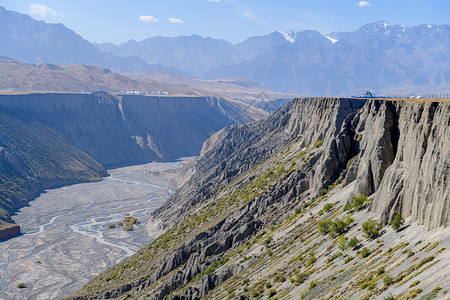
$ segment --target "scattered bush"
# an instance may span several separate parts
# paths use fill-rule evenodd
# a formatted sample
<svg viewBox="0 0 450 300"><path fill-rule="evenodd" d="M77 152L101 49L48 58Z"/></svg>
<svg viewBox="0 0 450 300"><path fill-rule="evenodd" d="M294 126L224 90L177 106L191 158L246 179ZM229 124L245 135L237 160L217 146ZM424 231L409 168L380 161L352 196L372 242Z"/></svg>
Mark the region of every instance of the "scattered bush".
<svg viewBox="0 0 450 300"><path fill-rule="evenodd" d="M315 253L313 252L311 252L308 259L307 264L306 263L307 267L308 267L315 263L317 260L316 256L315 258Z"/></svg>
<svg viewBox="0 0 450 300"><path fill-rule="evenodd" d="M134 229L133 226L134 225L128 224L126 225L125 226L125 231L132 231Z"/></svg>
<svg viewBox="0 0 450 300"><path fill-rule="evenodd" d="M368 220L368 221L362 224L362 228L364 235L367 239L371 239L375 238L379 235L381 228L381 227L378 221L371 219Z"/></svg>
<svg viewBox="0 0 450 300"><path fill-rule="evenodd" d="M355 258L351 256L349 256L345 259L344 263L346 264Z"/></svg>
<svg viewBox="0 0 450 300"><path fill-rule="evenodd" d="M391 222L391 227L392 225L393 230L398 231L403 227L405 221L401 214L399 213L393 217L393 218Z"/></svg>
<svg viewBox="0 0 450 300"><path fill-rule="evenodd" d="M118 222L117 224L119 227L123 226L123 223L122 222Z"/></svg>
<svg viewBox="0 0 450 300"><path fill-rule="evenodd" d="M266 288L268 289L272 287L272 284L270 282L266 282L265 285Z"/></svg>
<svg viewBox="0 0 450 300"><path fill-rule="evenodd" d="M324 189L320 189L319 194L319 196L324 196L326 193L327 195L328 189L322 188Z"/></svg>
<svg viewBox="0 0 450 300"><path fill-rule="evenodd" d="M270 298L277 294L276 290L274 289L270 289L268 292L268 297Z"/></svg>
<svg viewBox="0 0 450 300"><path fill-rule="evenodd" d="M314 287L318 285L318 281L316 280L312 280L310 283L309 288L310 290L314 288Z"/></svg>
<svg viewBox="0 0 450 300"><path fill-rule="evenodd" d="M380 269L379 267L376 273L378 277L379 276L385 273L385 268L384 267L380 267Z"/></svg>
<svg viewBox="0 0 450 300"><path fill-rule="evenodd" d="M368 257L371 253L371 252L368 248L364 247L361 251L361 253L360 253L362 258L364 258Z"/></svg>
<svg viewBox="0 0 450 300"><path fill-rule="evenodd" d="M332 225L333 224L331 220L327 219L319 222L318 226L318 230L320 234L324 234L329 233L330 229Z"/></svg>
<svg viewBox="0 0 450 300"><path fill-rule="evenodd" d="M322 142L323 141L319 140L315 142L314 145L315 148L320 148L322 144Z"/></svg>
<svg viewBox="0 0 450 300"><path fill-rule="evenodd" d="M352 209L352 207L350 203L348 203L344 206L343 210L344 208L344 211L350 212Z"/></svg>
<svg viewBox="0 0 450 300"><path fill-rule="evenodd" d="M392 294L388 294L390 295L384 297L383 299L386 300L395 300L395 298Z"/></svg>
<svg viewBox="0 0 450 300"><path fill-rule="evenodd" d="M243 281L244 285L247 285L249 282L250 281L249 278L245 278Z"/></svg>
<svg viewBox="0 0 450 300"><path fill-rule="evenodd" d="M324 205L323 210L324 212L328 212L332 209L334 205L332 203L328 203Z"/></svg>
<svg viewBox="0 0 450 300"><path fill-rule="evenodd" d="M387 286L391 285L392 284L394 279L388 274L389 275L386 275L383 279L384 285Z"/></svg>
<svg viewBox="0 0 450 300"><path fill-rule="evenodd" d="M417 286L420 282L420 280L418 280L414 282L408 287L411 288Z"/></svg>
<svg viewBox="0 0 450 300"><path fill-rule="evenodd" d="M355 248L359 245L360 241L355 237L354 237L348 241L347 245L349 248L353 248L353 249Z"/></svg>
<svg viewBox="0 0 450 300"><path fill-rule="evenodd" d="M26 288L26 284L23 282L21 282L17 284L17 288L22 288L20 289L25 288Z"/></svg>
<svg viewBox="0 0 450 300"><path fill-rule="evenodd" d="M339 238L339 243L338 248L341 250L345 250L348 246L347 240L348 240L343 233Z"/></svg>
<svg viewBox="0 0 450 300"><path fill-rule="evenodd" d="M113 224L109 224L108 227L109 228L115 228L116 226L116 225L112 223Z"/></svg>
<svg viewBox="0 0 450 300"><path fill-rule="evenodd" d="M370 201L367 196L361 194L361 195L357 197L355 196L352 197L352 202L351 206L353 210L358 211L366 207Z"/></svg>

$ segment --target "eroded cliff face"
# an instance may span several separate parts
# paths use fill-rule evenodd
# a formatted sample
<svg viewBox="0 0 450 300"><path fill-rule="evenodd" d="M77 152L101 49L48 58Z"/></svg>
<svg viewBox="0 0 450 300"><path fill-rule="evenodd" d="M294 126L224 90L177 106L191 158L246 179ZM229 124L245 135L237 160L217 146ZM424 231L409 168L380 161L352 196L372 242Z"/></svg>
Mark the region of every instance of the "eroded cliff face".
<svg viewBox="0 0 450 300"><path fill-rule="evenodd" d="M264 289L261 277L271 280L277 275L292 276L291 285L302 285L314 271L318 273L329 267L331 262L339 256L335 238L330 240L316 232L320 220L344 218L342 207L354 196L363 194L373 198L369 210L354 213L355 226L345 229L361 242L361 232L357 230L369 215L379 218L382 223L387 224L395 213L400 212L416 226L424 224L426 229L448 226L449 204L450 136L450 103L439 102L431 103L373 100L316 98L294 100L265 120L241 126L232 126L215 135L206 143L201 156L194 166L195 172L168 202L154 212L148 226L156 240L127 260L101 274L76 295L73 299L96 299L113 297L139 299L198 299L202 297L217 299L224 296L222 292L238 289L245 300L249 293L240 284L243 278L251 278L250 284L244 285L260 296L259 285ZM349 268L332 294L341 289L340 295L347 296L350 288L342 288L342 282L361 279L368 270L363 259L358 265ZM304 257L317 252L323 265L313 269ZM289 284L277 285L278 291L294 294L299 291ZM366 243L382 254L383 240L379 246L375 240ZM308 295L307 299L325 296L332 288L319 296L315 294ZM423 252L420 242L415 241L416 251ZM327 275L338 276L342 266ZM299 269L304 277L297 279ZM408 261L402 268L406 269L410 266ZM322 209L326 201L329 209ZM329 261L332 251L336 256ZM395 239L395 233L386 237ZM389 256L384 262L391 264ZM380 288L379 294L387 291Z"/></svg>
<svg viewBox="0 0 450 300"><path fill-rule="evenodd" d="M347 182L357 181L353 193L358 194L373 195L374 200L371 205L370 210L381 214L381 220L383 224L387 224L397 212L406 217L411 216L413 221L430 229L442 226L448 227L450 223L450 194L449 183L450 153L450 103L426 102L409 102L369 101L365 107L358 113L352 121L357 146L359 151L350 168L347 178Z"/></svg>
<svg viewBox="0 0 450 300"><path fill-rule="evenodd" d="M251 113L246 114L244 104L220 99L204 97L169 97L147 96L127 96L47 93L49 94L0 95L0 107L21 109L33 115L43 123L56 130L66 137L67 141L104 165L119 165L136 164L159 160L168 160L175 159L181 156L195 156L199 154L203 142L217 131L228 125L250 122L262 117L265 113L256 114L253 108Z"/></svg>

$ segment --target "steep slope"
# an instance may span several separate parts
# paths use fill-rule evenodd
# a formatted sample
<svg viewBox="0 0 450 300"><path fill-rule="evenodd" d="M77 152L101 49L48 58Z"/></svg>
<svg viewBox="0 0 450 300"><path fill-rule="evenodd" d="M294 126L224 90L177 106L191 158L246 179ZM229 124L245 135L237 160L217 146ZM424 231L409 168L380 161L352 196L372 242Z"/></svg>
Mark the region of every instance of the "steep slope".
<svg viewBox="0 0 450 300"><path fill-rule="evenodd" d="M122 96L107 95L46 93L42 94L0 95L0 108L17 108L33 114L43 123L58 131L72 144L105 165L134 164L149 162L155 160L168 160L175 159L181 156L194 156L199 154L203 143L212 134L228 125L250 122L263 117L267 114L242 103L207 97L137 96L126 95Z"/></svg>
<svg viewBox="0 0 450 300"><path fill-rule="evenodd" d="M39 121L38 117L28 111L17 109L1 107L0 112L0 220L11 222L10 214L27 204L27 202L35 197L37 193L45 189L82 182L97 181L107 174L103 166L87 155L68 143L60 133ZM4 235L2 230L0 237L6 238L19 233L15 231ZM1 227L8 226L0 221Z"/></svg>
<svg viewBox="0 0 450 300"><path fill-rule="evenodd" d="M370 299L395 294L405 298L422 293L426 297L434 297L450 284L448 269L450 238L448 233L449 195L448 184L450 149L446 144L449 140L450 102L371 101L354 99L297 99L267 119L259 122L225 129L213 137L196 163L195 172L168 202L153 214L149 227L158 238L132 257L99 275L71 299L200 299L237 299L283 297L309 299L341 297ZM380 218L381 224L387 224L398 211L407 219L408 225L399 233L389 228L382 229L368 218Z"/></svg>

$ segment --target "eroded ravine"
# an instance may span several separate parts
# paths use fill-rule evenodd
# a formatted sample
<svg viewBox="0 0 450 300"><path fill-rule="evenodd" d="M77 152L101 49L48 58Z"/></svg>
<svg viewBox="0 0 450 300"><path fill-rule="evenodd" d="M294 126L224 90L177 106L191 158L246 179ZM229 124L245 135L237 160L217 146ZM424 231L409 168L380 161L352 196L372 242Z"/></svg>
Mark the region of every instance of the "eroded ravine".
<svg viewBox="0 0 450 300"><path fill-rule="evenodd" d="M179 167L180 161L170 163L153 163L109 170L110 176L99 182L74 185L46 191L28 206L20 210L14 218L15 222L21 226L23 235L0 243L0 299L53 299L67 295L83 286L89 279L111 265L131 255L151 240L145 227L149 213L161 205L176 189L174 181L145 174L148 171L170 169ZM135 225L133 231L126 231L122 228L108 228L109 224L123 221L127 213L141 221L140 225ZM20 289L16 287L19 282L24 282L28 288Z"/></svg>

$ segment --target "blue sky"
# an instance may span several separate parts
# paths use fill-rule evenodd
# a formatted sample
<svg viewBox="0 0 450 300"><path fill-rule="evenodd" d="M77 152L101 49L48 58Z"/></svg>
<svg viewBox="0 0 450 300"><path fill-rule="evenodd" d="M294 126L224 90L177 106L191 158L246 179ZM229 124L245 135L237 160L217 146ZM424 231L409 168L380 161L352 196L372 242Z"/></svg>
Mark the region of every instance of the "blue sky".
<svg viewBox="0 0 450 300"><path fill-rule="evenodd" d="M287 31L298 31L313 29L325 34L335 31L350 31L358 29L361 25L378 21L385 21L390 24L400 24L410 26L424 24L450 24L450 0L369 0L365 1L351 0L221 0L76 0L0 0L0 5L8 9L28 14L36 19L52 23L61 23L73 30L91 42L112 42L117 44L133 39L138 41L155 36L173 36L197 34L206 37L224 39L233 43L238 43L251 36L264 35L276 30Z"/></svg>

